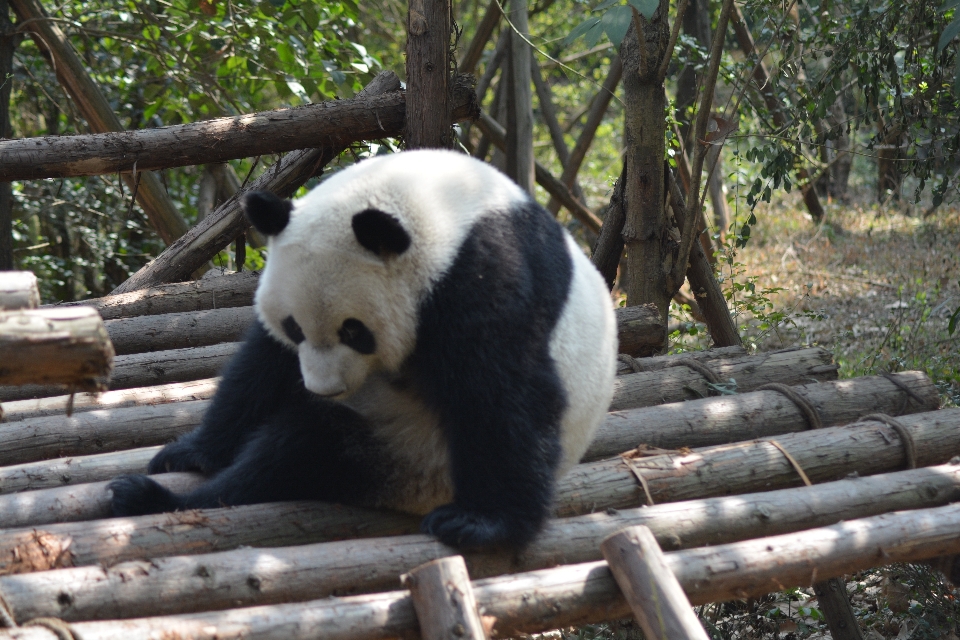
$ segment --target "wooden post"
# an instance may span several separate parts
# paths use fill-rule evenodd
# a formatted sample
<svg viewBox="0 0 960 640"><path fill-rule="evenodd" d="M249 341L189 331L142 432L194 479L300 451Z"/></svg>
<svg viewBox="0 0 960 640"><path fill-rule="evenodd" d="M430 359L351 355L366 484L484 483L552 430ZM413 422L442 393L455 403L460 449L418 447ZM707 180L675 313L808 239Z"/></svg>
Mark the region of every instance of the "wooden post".
<svg viewBox="0 0 960 640"><path fill-rule="evenodd" d="M449 0L410 0L407 25L408 37L406 50L407 62L406 122L404 136L408 148L450 148L453 142L450 108L450 35L452 18Z"/></svg>
<svg viewBox="0 0 960 640"><path fill-rule="evenodd" d="M450 556L422 564L401 577L401 583L409 589L423 640L486 640L466 564L462 556Z"/></svg>
<svg viewBox="0 0 960 640"><path fill-rule="evenodd" d="M31 271L11 271L7 272L0 272L0 310L34 309L39 305L40 299L36 276Z"/></svg>
<svg viewBox="0 0 960 640"><path fill-rule="evenodd" d="M507 15L513 28L509 36L508 59L503 67L506 73L502 80L506 83L506 174L522 188L532 195L535 178L535 163L533 149L533 121L530 60L532 53L531 48L527 41L529 34L527 0L509 0Z"/></svg>
<svg viewBox="0 0 960 640"><path fill-rule="evenodd" d="M652 533L646 526L635 526L617 533L605 539L601 545L602 552L616 581L648 640L709 640L676 578L666 563L664 555Z"/></svg>
<svg viewBox="0 0 960 640"><path fill-rule="evenodd" d="M16 32L16 27L10 19L8 0L0 0L0 139L10 138L12 134L10 119L10 101L13 79L13 62L14 52L22 36ZM13 218L13 201L12 188L9 181L1 181L0 186L0 271L14 269L12 228Z"/></svg>
<svg viewBox="0 0 960 640"><path fill-rule="evenodd" d="M0 385L50 384L67 385L78 390L100 391L105 389L112 370L114 352L102 320L95 310L81 307L76 309L13 311L0 313Z"/></svg>
<svg viewBox="0 0 960 640"><path fill-rule="evenodd" d="M863 635L847 595L845 581L840 577L835 577L827 580L818 582L813 585L822 612L830 630L832 640L863 640Z"/></svg>
<svg viewBox="0 0 960 640"><path fill-rule="evenodd" d="M94 81L87 73L82 62L65 35L56 23L47 16L38 0L8 0L41 51L48 51L59 82L74 101L93 132L124 131L123 127L107 100ZM128 172L122 175L131 192L136 191L137 199L147 216L151 225L167 245L186 233L187 225L157 175L151 172L142 172L138 177Z"/></svg>

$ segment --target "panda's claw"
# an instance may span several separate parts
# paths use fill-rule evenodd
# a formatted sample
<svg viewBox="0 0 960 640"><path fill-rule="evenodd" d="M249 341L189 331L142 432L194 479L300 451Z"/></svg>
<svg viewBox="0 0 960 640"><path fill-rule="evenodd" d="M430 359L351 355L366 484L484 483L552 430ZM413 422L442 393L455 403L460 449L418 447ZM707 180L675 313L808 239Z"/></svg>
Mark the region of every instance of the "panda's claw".
<svg viewBox="0 0 960 640"><path fill-rule="evenodd" d="M503 517L492 516L464 509L455 504L449 504L436 508L421 521L421 532L434 536L445 544L463 550L486 549L499 547L512 548L520 548L530 541L535 531L528 531L522 526L513 526Z"/></svg>
<svg viewBox="0 0 960 640"><path fill-rule="evenodd" d="M182 506L182 501L176 495L147 476L138 474L121 476L113 480L108 486L112 493L112 512L115 517L127 517L174 511Z"/></svg>

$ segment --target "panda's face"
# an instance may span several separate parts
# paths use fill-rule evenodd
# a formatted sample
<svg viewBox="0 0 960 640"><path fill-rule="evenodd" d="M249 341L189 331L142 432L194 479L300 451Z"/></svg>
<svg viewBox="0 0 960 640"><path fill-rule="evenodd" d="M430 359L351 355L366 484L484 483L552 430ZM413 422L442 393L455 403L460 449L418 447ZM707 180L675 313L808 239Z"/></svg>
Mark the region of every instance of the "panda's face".
<svg viewBox="0 0 960 640"><path fill-rule="evenodd" d="M332 176L294 204L263 192L247 194L243 202L245 212L255 227L270 238L268 259L256 296L257 313L271 335L298 352L305 385L314 393L342 400L358 389L372 372L397 373L415 346L419 305L452 262L466 235L478 219L506 209L526 195L492 167L462 154L436 151L412 151L363 161Z"/></svg>
<svg viewBox="0 0 960 640"><path fill-rule="evenodd" d="M396 238L408 238L395 217L384 212L364 209L350 219L358 221L345 231L329 219L309 232L300 226L317 226L317 220L300 219L295 215L287 230L272 239L268 266L263 275L257 295L257 307L261 320L273 336L297 351L306 388L319 395L342 400L358 389L373 371L397 371L413 346L411 337L415 332L416 293L397 276L406 247L398 246ZM376 226L381 224L394 226L386 236ZM357 237L374 247L379 253L362 245ZM303 237L310 237L312 242L302 242Z"/></svg>

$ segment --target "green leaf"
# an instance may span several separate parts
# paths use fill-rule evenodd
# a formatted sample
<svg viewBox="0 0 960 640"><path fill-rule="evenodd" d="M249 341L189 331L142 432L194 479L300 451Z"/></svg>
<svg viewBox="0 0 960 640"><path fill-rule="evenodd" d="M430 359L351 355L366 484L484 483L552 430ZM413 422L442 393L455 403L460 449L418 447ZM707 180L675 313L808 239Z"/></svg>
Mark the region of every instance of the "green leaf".
<svg viewBox="0 0 960 640"><path fill-rule="evenodd" d="M949 42L960 33L960 15L957 15L944 30L938 43L938 53L942 51Z"/></svg>
<svg viewBox="0 0 960 640"><path fill-rule="evenodd" d="M619 4L621 0L606 0L592 10L596 12L604 11L615 5ZM960 0L957 1L960 2Z"/></svg>
<svg viewBox="0 0 960 640"><path fill-rule="evenodd" d="M632 17L632 11L630 7L624 6L620 6L609 9L602 17L600 24L610 40L614 45L619 47L631 23Z"/></svg>
<svg viewBox="0 0 960 640"><path fill-rule="evenodd" d="M954 8L960 5L960 0L947 0L943 6L938 9L939 12L944 12Z"/></svg>
<svg viewBox="0 0 960 640"><path fill-rule="evenodd" d="M659 0L628 0L629 4L635 8L645 17L649 20L652 18L659 6Z"/></svg>
<svg viewBox="0 0 960 640"><path fill-rule="evenodd" d="M951 316L949 320L948 327L948 331L950 335L953 335L957 328L958 324L960 321L960 307L958 307Z"/></svg>
<svg viewBox="0 0 960 640"><path fill-rule="evenodd" d="M600 18L590 18L576 27L568 34L564 40L565 44L570 44L578 38L585 35L588 32L598 27L600 23Z"/></svg>

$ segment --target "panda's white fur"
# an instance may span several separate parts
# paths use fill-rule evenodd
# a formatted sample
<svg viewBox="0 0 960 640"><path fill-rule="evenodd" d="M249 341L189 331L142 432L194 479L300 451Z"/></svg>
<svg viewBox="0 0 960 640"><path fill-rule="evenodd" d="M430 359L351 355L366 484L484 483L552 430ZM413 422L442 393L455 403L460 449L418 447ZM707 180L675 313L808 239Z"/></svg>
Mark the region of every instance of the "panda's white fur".
<svg viewBox="0 0 960 640"><path fill-rule="evenodd" d="M248 201L248 214L270 238L268 258L255 299L259 323L227 372L202 428L163 449L149 470L197 469L218 475L185 498L162 492L141 477L114 483L114 511L120 515L215 503L234 504L281 497L316 497L425 513L424 530L453 545L525 544L548 513L553 482L581 458L610 403L616 366L616 326L605 282L568 233L501 172L471 157L448 151L412 151L367 160L336 174L296 202ZM362 239L357 219L368 210L376 222L400 227L401 243L391 252ZM364 327L376 349L360 349L342 337L347 320ZM458 331L458 323L475 327L503 345ZM512 333L496 334L500 313ZM301 378L307 397L288 388ZM530 317L530 337L525 336L520 317ZM343 452L321 451L333 441ZM440 327L441 337L430 334L427 326ZM475 313L486 319L471 325ZM549 264L557 273L542 273Z"/></svg>

